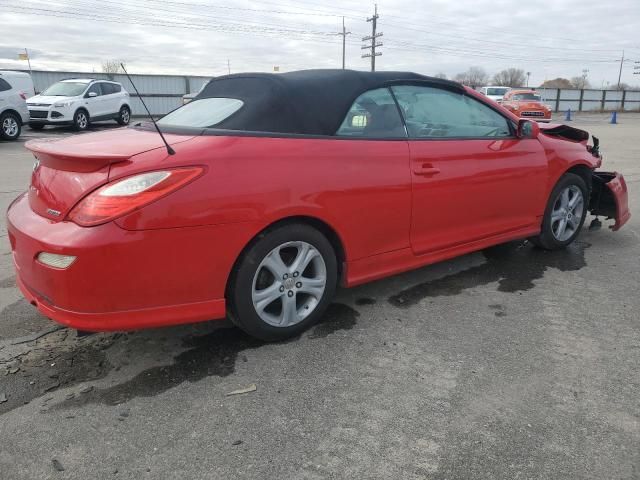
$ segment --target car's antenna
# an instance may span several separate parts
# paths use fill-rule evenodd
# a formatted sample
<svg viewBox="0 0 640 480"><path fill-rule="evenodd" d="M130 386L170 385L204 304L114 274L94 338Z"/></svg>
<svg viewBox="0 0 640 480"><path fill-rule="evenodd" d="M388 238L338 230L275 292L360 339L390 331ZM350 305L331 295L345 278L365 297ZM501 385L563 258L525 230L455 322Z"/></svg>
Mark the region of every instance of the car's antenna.
<svg viewBox="0 0 640 480"><path fill-rule="evenodd" d="M124 64L120 63L121 67L134 89L137 95L144 107L148 115L156 130L162 139L166 147L167 152L170 156L175 154L175 150L169 145L150 112L141 96L138 91L135 85L125 68Z"/></svg>

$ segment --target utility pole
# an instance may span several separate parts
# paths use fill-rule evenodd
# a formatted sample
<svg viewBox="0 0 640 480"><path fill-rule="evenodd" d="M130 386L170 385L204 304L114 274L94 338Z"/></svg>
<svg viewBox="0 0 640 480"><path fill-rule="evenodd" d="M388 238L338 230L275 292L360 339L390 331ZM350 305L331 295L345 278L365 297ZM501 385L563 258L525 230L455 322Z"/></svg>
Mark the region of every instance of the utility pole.
<svg viewBox="0 0 640 480"><path fill-rule="evenodd" d="M382 46L383 44L377 42L377 38L383 36L382 32L377 33L377 20L379 16L377 12L377 5L376 3L373 17L367 18L367 22L372 22L372 35L361 38L363 42L371 41L370 45L368 44L361 47L362 50L370 50L372 53L363 54L361 58L371 58L371 72L375 71L375 57L383 54L380 52L376 52L376 48Z"/></svg>
<svg viewBox="0 0 640 480"><path fill-rule="evenodd" d="M526 86L528 89L529 84L529 80L530 78L531 72L526 72L527 80Z"/></svg>
<svg viewBox="0 0 640 480"><path fill-rule="evenodd" d="M620 62L619 75L617 87L618 91L620 88L621 78L623 65L624 59L624 49L622 52L622 57Z"/></svg>
<svg viewBox="0 0 640 480"><path fill-rule="evenodd" d="M230 59L227 59L228 73L229 74L231 74L230 65Z"/></svg>
<svg viewBox="0 0 640 480"><path fill-rule="evenodd" d="M351 34L351 32L347 32L345 26L344 15L342 18L342 32L337 34L342 36L342 68L344 71L345 67L345 58L346 40L346 36L350 34Z"/></svg>

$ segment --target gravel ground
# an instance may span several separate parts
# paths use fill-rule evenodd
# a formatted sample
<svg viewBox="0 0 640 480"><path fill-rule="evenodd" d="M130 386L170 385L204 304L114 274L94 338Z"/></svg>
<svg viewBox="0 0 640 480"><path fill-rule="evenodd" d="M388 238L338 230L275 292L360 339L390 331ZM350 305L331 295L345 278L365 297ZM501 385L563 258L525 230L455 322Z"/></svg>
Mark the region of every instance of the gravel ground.
<svg viewBox="0 0 640 480"><path fill-rule="evenodd" d="M519 241L339 293L323 322L297 339L282 344L265 344L251 339L224 321L122 334L102 334L80 337L40 316L20 295L15 285L4 219L0 219L0 479L100 479L104 478L205 479L223 478L362 479L640 479L640 296L640 213L620 232L584 229L578 242L564 252L543 252ZM573 123L600 136L606 168L622 171L628 180L632 212L640 212L640 114L620 114L618 126L608 124L608 114L578 115ZM27 137L72 135L69 130L48 130L27 133L20 143L0 143L0 208L4 209L28 183L33 159L21 144ZM254 385L257 390L228 397L227 393Z"/></svg>

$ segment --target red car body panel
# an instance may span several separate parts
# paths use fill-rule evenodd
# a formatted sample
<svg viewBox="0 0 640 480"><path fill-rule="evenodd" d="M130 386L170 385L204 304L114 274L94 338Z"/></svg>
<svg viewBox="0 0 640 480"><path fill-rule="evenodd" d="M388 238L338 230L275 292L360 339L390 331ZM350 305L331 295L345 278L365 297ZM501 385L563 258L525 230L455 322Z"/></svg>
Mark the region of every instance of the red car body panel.
<svg viewBox="0 0 640 480"><path fill-rule="evenodd" d="M19 285L25 296L50 318L77 329L95 331L135 329L219 318L225 316L225 292L234 264L251 240L273 223L292 218L311 220L334 232L343 255L342 284L352 286L500 243L537 234L549 194L561 175L575 166L597 168L601 160L589 152L583 143L541 133L537 139L510 138L473 140L369 140L331 137L199 136L167 135L177 154L169 156L156 132L127 128L51 142L27 143L41 164L34 169L30 192L13 201L6 218ZM203 166L206 173L182 188L116 220L93 227L80 227L64 217L84 196L108 182L142 172L181 166ZM617 202L616 229L629 219L625 183L616 173L605 184ZM36 259L40 251L77 256L76 261L66 269L51 268ZM492 104L515 122L516 116ZM481 95L468 90L468 94L488 103Z"/></svg>

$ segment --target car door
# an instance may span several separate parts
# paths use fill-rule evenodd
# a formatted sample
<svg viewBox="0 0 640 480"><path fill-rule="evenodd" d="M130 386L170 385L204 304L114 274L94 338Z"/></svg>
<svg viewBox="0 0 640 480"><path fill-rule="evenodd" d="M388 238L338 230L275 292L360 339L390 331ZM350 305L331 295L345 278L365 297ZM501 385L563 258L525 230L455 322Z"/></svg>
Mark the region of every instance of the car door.
<svg viewBox="0 0 640 480"><path fill-rule="evenodd" d="M116 93L116 85L108 82L101 82L101 86L103 95L104 109L104 114L108 115L117 113L119 109L119 97Z"/></svg>
<svg viewBox="0 0 640 480"><path fill-rule="evenodd" d="M368 91L356 98L332 141L318 140L318 151L323 151L326 159L323 163L323 171L327 171L334 178L331 182L335 190L332 197L341 197L345 200L335 203L336 216L346 223L339 225L341 231L350 232L348 240L352 254L350 260L352 278L361 277L372 270L379 271L383 268L379 265L374 268L365 260L361 263L356 262L366 257L374 259L378 255L403 249L410 251L409 238L411 199L411 180L409 172L409 152L406 133L398 108L388 87ZM322 182L320 174L316 180Z"/></svg>
<svg viewBox="0 0 640 480"><path fill-rule="evenodd" d="M100 82L94 82L89 88L86 92L84 96L84 102L87 109L91 118L96 118L106 114L105 109L104 102L104 98L102 94L102 90ZM91 96L92 92L96 94L95 96Z"/></svg>
<svg viewBox="0 0 640 480"><path fill-rule="evenodd" d="M520 139L515 136L515 125L495 109L465 93L442 87L403 85L393 86L392 90L402 110L409 137L413 193L411 227L411 245L415 254L423 254L514 232L532 229L539 222L540 206L544 204L544 192L547 181L547 159L538 139Z"/></svg>

